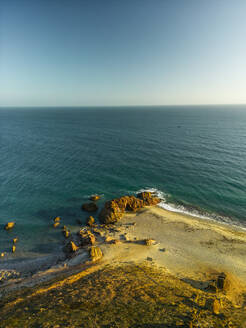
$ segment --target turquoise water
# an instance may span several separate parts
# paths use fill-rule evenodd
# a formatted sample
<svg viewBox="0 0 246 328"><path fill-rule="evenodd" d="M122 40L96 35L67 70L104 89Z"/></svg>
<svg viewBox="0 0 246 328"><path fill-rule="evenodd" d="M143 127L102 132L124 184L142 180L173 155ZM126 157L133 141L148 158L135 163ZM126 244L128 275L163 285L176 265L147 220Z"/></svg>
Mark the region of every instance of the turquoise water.
<svg viewBox="0 0 246 328"><path fill-rule="evenodd" d="M62 223L73 229L78 228L77 219L85 220L87 215L80 210L81 204L87 200L89 195L96 193L103 195L101 205L107 200L124 194L133 193L141 189L152 188L161 192L164 198L163 206L207 216L220 220L246 226L246 106L186 106L178 107L74 108L0 108L0 251L10 252L12 238L18 235L19 241L16 254L6 256L4 262L56 253L59 249L63 239L61 232L52 228L52 217L62 216ZM17 224L12 232L3 231L3 225L13 219Z"/></svg>

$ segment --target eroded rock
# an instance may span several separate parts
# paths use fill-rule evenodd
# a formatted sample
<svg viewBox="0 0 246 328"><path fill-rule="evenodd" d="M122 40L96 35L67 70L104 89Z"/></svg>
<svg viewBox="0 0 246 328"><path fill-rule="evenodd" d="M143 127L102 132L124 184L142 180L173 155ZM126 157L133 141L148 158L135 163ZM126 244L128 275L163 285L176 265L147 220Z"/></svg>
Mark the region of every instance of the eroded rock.
<svg viewBox="0 0 246 328"><path fill-rule="evenodd" d="M136 212L146 206L153 205L155 205L161 201L158 198L154 197L153 198L151 193L141 193L137 196L139 197L131 196L125 196L106 202L104 207L101 211L99 215L99 219L101 223L106 224L111 224L116 222L120 220L124 214L126 212L124 211Z"/></svg>
<svg viewBox="0 0 246 328"><path fill-rule="evenodd" d="M152 193L150 192L140 192L142 193L138 193L137 196L139 198L143 201L145 207L146 206L150 206L157 205L161 200L158 198L157 197L153 197Z"/></svg>

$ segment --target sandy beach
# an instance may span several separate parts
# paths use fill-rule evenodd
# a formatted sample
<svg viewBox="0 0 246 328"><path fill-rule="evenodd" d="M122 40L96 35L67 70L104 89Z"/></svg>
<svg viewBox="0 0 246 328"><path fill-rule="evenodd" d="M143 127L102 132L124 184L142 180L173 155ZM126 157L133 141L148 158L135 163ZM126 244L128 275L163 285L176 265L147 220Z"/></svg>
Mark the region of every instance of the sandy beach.
<svg viewBox="0 0 246 328"><path fill-rule="evenodd" d="M105 249L106 258L110 258L115 262L128 260L131 261L141 261L149 258L154 263L169 270L173 274L181 278L186 277L196 277L211 273L228 272L234 275L246 284L246 265L245 261L246 249L246 231L238 228L216 222L211 220L207 220L165 210L157 206L143 209L135 214L126 214L122 220L115 225L120 230L117 232L109 233L111 237L124 241L116 247L111 246L110 250ZM142 247L141 240L148 238L156 240L150 248Z"/></svg>

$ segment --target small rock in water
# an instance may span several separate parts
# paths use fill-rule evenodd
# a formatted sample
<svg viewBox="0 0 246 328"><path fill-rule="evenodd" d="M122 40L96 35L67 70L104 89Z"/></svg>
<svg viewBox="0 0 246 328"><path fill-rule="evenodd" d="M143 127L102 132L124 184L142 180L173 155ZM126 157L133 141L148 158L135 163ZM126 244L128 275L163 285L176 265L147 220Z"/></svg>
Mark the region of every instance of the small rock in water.
<svg viewBox="0 0 246 328"><path fill-rule="evenodd" d="M76 252L79 248L80 247L76 246L76 244L72 241L70 242L71 250L72 252Z"/></svg>
<svg viewBox="0 0 246 328"><path fill-rule="evenodd" d="M60 222L61 218L60 217L56 217L55 219L54 217L54 222Z"/></svg>
<svg viewBox="0 0 246 328"><path fill-rule="evenodd" d="M15 226L15 222L8 222L5 226L5 230L9 230L13 228Z"/></svg>
<svg viewBox="0 0 246 328"><path fill-rule="evenodd" d="M101 197L98 195L92 195L90 198L91 201L96 201L100 199Z"/></svg>
<svg viewBox="0 0 246 328"><path fill-rule="evenodd" d="M53 226L55 229L58 225L59 227L60 222L55 222L53 225Z"/></svg>
<svg viewBox="0 0 246 328"><path fill-rule="evenodd" d="M63 235L64 233L65 238L68 238L70 234L69 230L63 230Z"/></svg>

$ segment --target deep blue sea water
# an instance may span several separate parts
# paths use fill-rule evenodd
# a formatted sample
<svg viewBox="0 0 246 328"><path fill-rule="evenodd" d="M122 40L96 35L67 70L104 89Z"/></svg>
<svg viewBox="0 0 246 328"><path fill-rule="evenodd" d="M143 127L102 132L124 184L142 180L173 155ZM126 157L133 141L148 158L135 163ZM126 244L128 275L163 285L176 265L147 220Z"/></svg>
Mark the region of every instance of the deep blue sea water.
<svg viewBox="0 0 246 328"><path fill-rule="evenodd" d="M0 252L8 252L3 262L56 253L62 243L63 237L60 230L52 228L52 217L61 215L62 223L73 229L78 228L77 219L85 220L88 215L82 212L80 208L90 195L95 193L103 195L100 206L107 200L121 195L134 193L140 189L151 188L159 191L164 198L163 207L191 212L196 215L204 215L220 220L246 226L246 106L229 106L129 107L103 108L0 108ZM17 235L19 239L16 254L10 255L11 239ZM14 220L17 226L10 233L3 230L4 223Z"/></svg>

